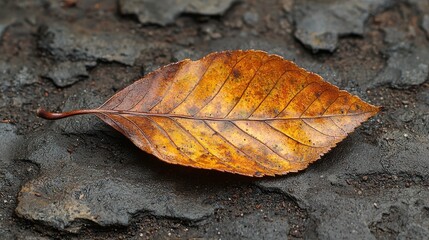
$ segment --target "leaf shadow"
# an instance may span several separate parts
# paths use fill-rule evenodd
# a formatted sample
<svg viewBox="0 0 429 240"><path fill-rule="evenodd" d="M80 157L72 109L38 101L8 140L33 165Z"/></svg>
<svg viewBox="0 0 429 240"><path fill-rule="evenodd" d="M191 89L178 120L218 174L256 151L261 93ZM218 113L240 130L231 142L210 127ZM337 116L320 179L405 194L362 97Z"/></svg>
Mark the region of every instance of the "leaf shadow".
<svg viewBox="0 0 429 240"><path fill-rule="evenodd" d="M154 181L161 181L169 184L174 183L176 190L209 189L214 192L223 190L228 187L251 184L259 178L255 178L213 170L201 169L173 164L167 163L141 150L125 137L112 129L108 134L111 136L112 141L109 147L110 151L122 153L116 157L117 161L121 161L128 166L123 166L123 173L117 172L124 181L134 181L139 172L150 178Z"/></svg>
<svg viewBox="0 0 429 240"><path fill-rule="evenodd" d="M362 140L358 133L353 133L329 152L303 170L283 175L278 175L273 177L267 176L260 178L246 176L213 170L200 169L184 166L166 163L152 155L141 150L136 146L126 137L112 129L108 130L104 130L109 139L107 148L113 153L113 168L117 168L117 177L126 182L143 182L149 179L165 185L172 185L175 191L198 195L205 195L207 191L213 194L221 193L227 188L250 185L261 180L278 181L283 181L286 179L306 176L311 178L313 176L317 177L322 174L329 174L338 170L336 165L344 165L345 157L353 147L356 142Z"/></svg>

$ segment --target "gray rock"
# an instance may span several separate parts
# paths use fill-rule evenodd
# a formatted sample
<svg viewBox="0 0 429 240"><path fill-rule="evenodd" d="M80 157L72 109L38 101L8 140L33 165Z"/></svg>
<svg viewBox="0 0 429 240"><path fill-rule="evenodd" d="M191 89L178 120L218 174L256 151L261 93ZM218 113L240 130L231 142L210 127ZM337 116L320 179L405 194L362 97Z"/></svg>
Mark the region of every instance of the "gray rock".
<svg viewBox="0 0 429 240"><path fill-rule="evenodd" d="M35 67L33 63L28 63L27 61L19 59L13 59L9 61L0 61L0 92L3 92L11 88L20 88L34 84L38 81L36 65ZM22 64L17 65L16 62L20 62Z"/></svg>
<svg viewBox="0 0 429 240"><path fill-rule="evenodd" d="M188 2L185 9L185 13L199 14L204 15L220 15L224 13L225 11L229 9L234 2L237 2L237 0L213 0L215 1L209 0L211 1L205 0L191 0L193 1L188 1Z"/></svg>
<svg viewBox="0 0 429 240"><path fill-rule="evenodd" d="M264 189L281 192L296 200L299 206L308 210L310 221L315 223L312 227L319 239L374 239L374 233L380 226L376 223L388 221L381 218L393 207L398 207L404 210L399 213L399 219L402 219L402 227L397 230L399 234L411 233L415 238L423 233L419 230L415 233L408 229L425 229L428 219L421 220L421 212L429 207L429 193L426 185L429 181L429 165L426 160L429 153L429 144L427 140L423 145L408 140L399 130L387 144L386 140L387 136L381 136L379 146L366 143L358 133L353 134L315 164L299 174L268 180L263 180L257 183ZM398 174L405 179L409 176L421 176L414 180L414 184L408 188L401 188L395 187L395 178ZM394 178L381 179L377 176L385 174ZM366 176L365 180L361 180L360 176Z"/></svg>
<svg viewBox="0 0 429 240"><path fill-rule="evenodd" d="M122 225L127 227L132 216L141 212L146 212L158 217L170 217L192 221L202 220L214 212L213 206L203 204L204 199L189 192L181 193L174 182L165 179L153 178L151 173L135 165L119 169L113 174L114 169L109 167L109 171L101 171L95 167L89 167L78 163L67 164L67 168L54 168L55 171L50 173L46 172L40 177L24 185L18 197L19 203L16 210L17 215L30 220L40 221L49 226L74 232L78 231L83 223L79 220L86 220L102 226ZM102 159L88 158L87 161L94 161L102 163ZM126 179L116 173L128 175Z"/></svg>
<svg viewBox="0 0 429 240"><path fill-rule="evenodd" d="M176 17L183 13L199 14L204 15L221 15L237 0L215 0L211 1L203 0L163 0L165 1L153 0L142 1L136 0L120 0L119 5L122 14L127 14L136 15L141 23L145 24L148 23L153 23L162 25L166 25L170 23L173 23Z"/></svg>
<svg viewBox="0 0 429 240"><path fill-rule="evenodd" d="M53 64L52 68L49 69L43 76L52 80L56 86L61 87L65 87L70 86L82 79L89 77L88 70L87 72L87 67L92 67L96 65L96 62L76 62L64 61L66 62L61 62Z"/></svg>
<svg viewBox="0 0 429 240"><path fill-rule="evenodd" d="M64 61L69 60L99 61L118 62L128 65L133 65L136 59L140 56L140 51L144 49L146 45L137 40L135 36L124 32L120 33L111 31L99 31L92 29L87 29L75 24L74 25L68 24L53 23L48 25L41 27L39 31L39 47L43 49L52 55L57 59Z"/></svg>
<svg viewBox="0 0 429 240"><path fill-rule="evenodd" d="M387 27L383 29L383 30L385 34L384 40L388 45L388 49L389 47L390 51L395 50L409 50L413 47L412 46L411 42L407 39L407 35L408 33L399 29L395 27Z"/></svg>
<svg viewBox="0 0 429 240"><path fill-rule="evenodd" d="M17 135L16 132L16 127L11 124L1 123L0 124L0 132L2 137L0 139L0 164L4 164L8 163L13 159L16 157L17 148L20 143L21 143L23 139L22 136Z"/></svg>
<svg viewBox="0 0 429 240"><path fill-rule="evenodd" d="M295 37L306 46L316 52L320 50L334 51L337 47L338 37L349 35L362 35L364 31L364 24L370 15L382 10L389 6L393 2L390 0L376 0L354 1L329 1L307 0L297 2L294 8L293 16L296 26Z"/></svg>
<svg viewBox="0 0 429 240"><path fill-rule="evenodd" d="M429 39L429 14L427 14L423 16L422 24L421 25L423 29L426 33L426 34Z"/></svg>
<svg viewBox="0 0 429 240"><path fill-rule="evenodd" d="M248 11L244 13L243 18L244 22L249 25L251 26L255 25L259 21L259 17L258 13L252 11Z"/></svg>
<svg viewBox="0 0 429 240"><path fill-rule="evenodd" d="M387 66L379 73L372 84L372 86L388 85L393 88L401 89L405 89L422 84L428 79L429 73L429 49L423 47L419 48L415 47L412 52L404 51L395 51L389 53L389 58L387 62Z"/></svg>
<svg viewBox="0 0 429 240"><path fill-rule="evenodd" d="M386 85L398 89L406 89L423 84L428 79L429 73L429 50L423 36L415 36L414 38L410 39L407 32L397 27L387 27L383 29L385 34L384 41L388 44L387 49L385 52L388 58L386 67L382 70L367 84L367 88ZM418 8L425 8L425 4L420 5L420 1L409 0L411 4L417 5ZM426 3L428 11L429 9L429 5Z"/></svg>
<svg viewBox="0 0 429 240"><path fill-rule="evenodd" d="M23 145L25 145L25 140L23 136L17 135L15 126L11 124L0 123L0 200L1 204L0 213L0 239L15 239L15 227L16 223L12 220L13 212L16 202L16 194L22 182L26 181L28 177L33 177L37 172L37 167L31 164L27 164L24 162L17 160L17 153L21 150Z"/></svg>
<svg viewBox="0 0 429 240"><path fill-rule="evenodd" d="M320 50L326 50L332 52L337 48L338 38L338 34L331 32L325 32L321 31L320 33L315 33L315 30L303 30L303 27L298 28L297 26L297 30L295 32L295 37L302 43L307 47L312 49L314 53L318 52ZM308 23L305 22L301 23L303 24L303 25Z"/></svg>
<svg viewBox="0 0 429 240"><path fill-rule="evenodd" d="M18 87L19 86L25 86L33 84L37 82L38 80L34 73L32 73L32 71L25 66L23 66L16 74L14 80Z"/></svg>
<svg viewBox="0 0 429 240"><path fill-rule="evenodd" d="M10 112L12 107L20 108L24 105L34 102L35 95L26 93L28 89L32 88L35 84L39 82L39 73L45 69L41 62L32 57L19 57L19 56L3 59L4 56L0 54L0 108L5 108L6 112Z"/></svg>

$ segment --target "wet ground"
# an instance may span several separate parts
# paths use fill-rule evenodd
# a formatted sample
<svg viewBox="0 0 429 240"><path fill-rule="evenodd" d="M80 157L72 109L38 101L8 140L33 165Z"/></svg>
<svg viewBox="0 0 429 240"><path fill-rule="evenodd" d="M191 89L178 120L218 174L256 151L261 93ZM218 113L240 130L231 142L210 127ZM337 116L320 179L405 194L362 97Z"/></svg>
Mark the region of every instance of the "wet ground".
<svg viewBox="0 0 429 240"><path fill-rule="evenodd" d="M417 0L388 0L336 1L332 0L224 1L180 0L174 1L117 1L41 0L2 1L0 7L0 239L46 239L57 238L80 239L178 238L251 239L429 239L429 2ZM57 111L98 106L116 92L156 68L186 58L197 59L211 52L226 49L260 49L283 56L322 76L328 81L374 104L383 106L383 111L360 127L328 154L304 171L279 177L256 179L229 174L168 165L140 151L129 141L94 117L84 116L52 122L37 118L34 111L41 106Z"/></svg>

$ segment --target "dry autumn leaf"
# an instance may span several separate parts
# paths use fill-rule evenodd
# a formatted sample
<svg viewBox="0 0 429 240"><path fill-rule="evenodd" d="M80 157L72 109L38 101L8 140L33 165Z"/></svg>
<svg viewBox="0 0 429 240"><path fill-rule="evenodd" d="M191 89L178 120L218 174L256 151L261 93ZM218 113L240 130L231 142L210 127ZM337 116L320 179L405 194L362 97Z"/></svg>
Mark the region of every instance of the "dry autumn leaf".
<svg viewBox="0 0 429 240"><path fill-rule="evenodd" d="M39 108L38 116L48 119L57 119L80 114L93 114L126 136L141 149L169 163L207 169L212 169L251 176L278 175L303 169L326 153L364 121L377 113L379 108L371 105L323 80L319 75L306 71L295 64L276 55L270 55L265 52L252 50L246 51L237 50L213 53L197 61L186 60L166 66L149 74L117 93L97 109L79 110L62 113L51 113Z"/></svg>

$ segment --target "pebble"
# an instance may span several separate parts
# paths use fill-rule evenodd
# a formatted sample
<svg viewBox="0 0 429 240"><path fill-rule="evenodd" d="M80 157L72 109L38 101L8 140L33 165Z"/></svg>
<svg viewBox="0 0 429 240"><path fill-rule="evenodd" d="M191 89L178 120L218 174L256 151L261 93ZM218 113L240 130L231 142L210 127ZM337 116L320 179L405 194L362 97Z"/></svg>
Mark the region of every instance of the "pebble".
<svg viewBox="0 0 429 240"><path fill-rule="evenodd" d="M244 22L250 26L252 26L258 23L259 19L259 17L258 13L252 11L248 11L244 13L243 18Z"/></svg>
<svg viewBox="0 0 429 240"><path fill-rule="evenodd" d="M93 30L77 24L73 24L56 22L52 22L42 27L39 36L39 47L49 53L57 60L64 61L84 61L91 62L99 60L101 61L116 62L122 63L128 65L133 65L135 61L139 56L141 51L147 47L147 42L141 39L137 40L135 36L128 32L119 32L112 30Z"/></svg>
<svg viewBox="0 0 429 240"><path fill-rule="evenodd" d="M177 0L169 4L163 1L155 0L147 0L143 1L137 0L123 0L119 2L120 12L125 15L136 15L140 23L145 24L153 23L165 26L166 25L174 23L176 18L183 13L205 15L221 15L227 11L233 3L238 0L207 1L205 0Z"/></svg>
<svg viewBox="0 0 429 240"><path fill-rule="evenodd" d="M296 1L292 15L296 24L295 37L307 47L316 52L321 50L333 52L337 48L339 36L350 35L363 35L364 31L364 25L369 16L373 15L390 6L392 1L385 0L351 1L325 1L312 0L308 1Z"/></svg>

